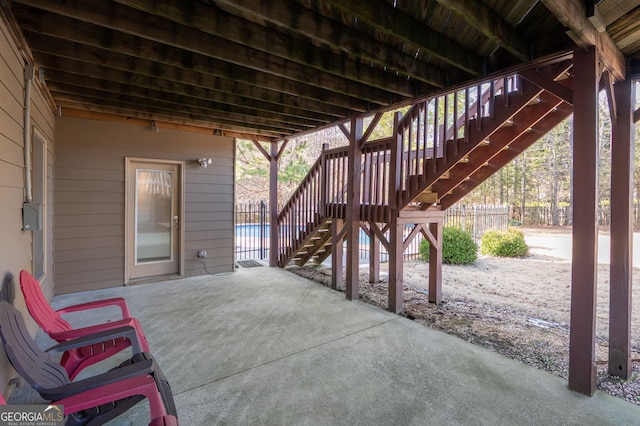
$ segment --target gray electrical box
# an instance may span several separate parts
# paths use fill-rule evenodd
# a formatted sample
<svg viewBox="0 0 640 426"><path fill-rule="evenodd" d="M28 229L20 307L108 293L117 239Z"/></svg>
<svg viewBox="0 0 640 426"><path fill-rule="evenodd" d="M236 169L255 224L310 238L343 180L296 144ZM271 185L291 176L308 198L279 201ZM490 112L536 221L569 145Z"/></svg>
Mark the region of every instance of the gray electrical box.
<svg viewBox="0 0 640 426"><path fill-rule="evenodd" d="M42 228L42 204L38 203L23 203L23 230L28 231L40 231Z"/></svg>

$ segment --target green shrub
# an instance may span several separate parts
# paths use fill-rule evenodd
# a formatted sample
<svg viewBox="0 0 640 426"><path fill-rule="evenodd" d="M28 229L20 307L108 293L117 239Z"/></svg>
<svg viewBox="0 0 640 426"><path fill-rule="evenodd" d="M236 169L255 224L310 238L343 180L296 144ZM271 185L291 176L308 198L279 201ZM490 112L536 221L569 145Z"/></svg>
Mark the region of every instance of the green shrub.
<svg viewBox="0 0 640 426"><path fill-rule="evenodd" d="M474 242L470 233L456 227L443 227L443 246L442 259L444 264L473 264L477 259L478 245ZM420 245L419 250L422 258L425 262L429 262L429 242L425 238Z"/></svg>
<svg viewBox="0 0 640 426"><path fill-rule="evenodd" d="M528 247L524 239L524 235L521 231L515 230L510 230L508 231L491 231L487 232L482 236L481 243L481 253L487 255L502 257L524 257L528 252Z"/></svg>

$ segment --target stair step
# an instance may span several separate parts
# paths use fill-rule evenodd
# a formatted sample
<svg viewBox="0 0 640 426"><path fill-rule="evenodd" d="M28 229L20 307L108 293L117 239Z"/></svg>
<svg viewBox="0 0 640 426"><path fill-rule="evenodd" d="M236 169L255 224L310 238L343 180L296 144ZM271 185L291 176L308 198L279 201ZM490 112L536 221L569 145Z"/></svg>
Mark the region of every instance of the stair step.
<svg viewBox="0 0 640 426"><path fill-rule="evenodd" d="M438 199L438 195L437 193L429 192L425 191L417 196L413 201L424 204L433 204L437 203Z"/></svg>

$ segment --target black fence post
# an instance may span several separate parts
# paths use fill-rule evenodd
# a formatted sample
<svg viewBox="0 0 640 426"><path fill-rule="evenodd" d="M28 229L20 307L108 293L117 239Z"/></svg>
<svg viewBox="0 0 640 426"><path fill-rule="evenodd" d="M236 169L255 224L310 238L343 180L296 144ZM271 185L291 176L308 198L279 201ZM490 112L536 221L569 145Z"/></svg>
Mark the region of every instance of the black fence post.
<svg viewBox="0 0 640 426"><path fill-rule="evenodd" d="M261 261L266 258L266 250L265 246L267 238L267 232L265 224L266 220L267 210L266 204L264 201L260 201L260 209L259 226L260 238L259 236L260 256Z"/></svg>

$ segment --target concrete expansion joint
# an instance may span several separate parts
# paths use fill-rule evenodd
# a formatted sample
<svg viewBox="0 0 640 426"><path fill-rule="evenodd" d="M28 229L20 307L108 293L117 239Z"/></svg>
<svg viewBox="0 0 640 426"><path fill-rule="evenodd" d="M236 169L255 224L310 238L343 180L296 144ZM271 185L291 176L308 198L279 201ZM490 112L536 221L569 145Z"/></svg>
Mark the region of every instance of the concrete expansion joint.
<svg viewBox="0 0 640 426"><path fill-rule="evenodd" d="M179 392L174 392L175 396L184 394L207 386L260 368L277 362L312 350L362 333L399 320L403 318L399 316L355 331L308 347L293 352L264 362L248 368L220 377L210 381Z"/></svg>

